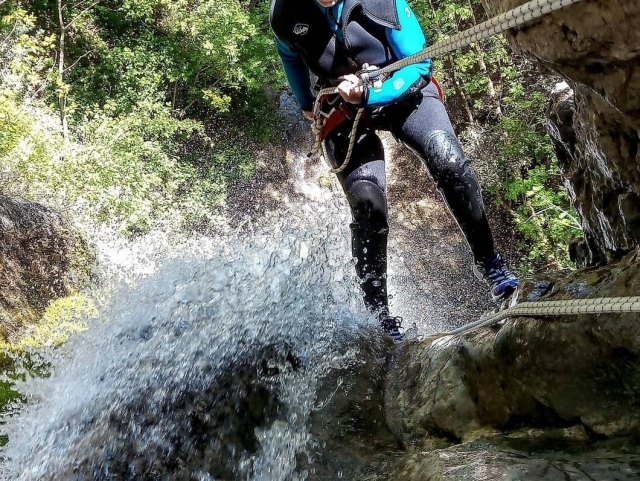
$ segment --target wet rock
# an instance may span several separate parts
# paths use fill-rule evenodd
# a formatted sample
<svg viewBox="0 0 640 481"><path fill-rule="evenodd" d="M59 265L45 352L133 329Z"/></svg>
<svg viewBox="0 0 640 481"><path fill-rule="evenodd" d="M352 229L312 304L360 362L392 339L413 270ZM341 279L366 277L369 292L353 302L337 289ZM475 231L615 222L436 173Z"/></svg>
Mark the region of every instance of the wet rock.
<svg viewBox="0 0 640 481"><path fill-rule="evenodd" d="M408 455L399 463L392 475L393 479L429 481L461 481L506 480L535 481L539 480L556 481L614 480L621 481L638 479L640 472L640 450L636 447L627 448L603 443L588 445L550 438L544 435L535 443L530 441L524 446L511 436L496 436L442 449ZM534 433L528 432L524 434L529 440ZM562 451L552 449L562 447Z"/></svg>
<svg viewBox="0 0 640 481"><path fill-rule="evenodd" d="M340 348L345 349L358 349L358 361L335 371L323 383L318 392L318 407L310 415L310 429L313 439L309 451L311 462L304 458L300 459L298 468L309 473L309 480L320 480L335 479L341 476L345 479L368 479L386 472L391 457L399 448L399 443L388 427L385 408L384 386L388 370L394 368L390 363L393 346L389 339L381 339L379 334L367 330L360 339L355 339Z"/></svg>
<svg viewBox="0 0 640 481"><path fill-rule="evenodd" d="M175 480L210 479L200 477L208 475L216 479L237 479L250 477L252 466L245 460L259 449L258 430L277 421L282 405L278 398L278 391L274 384L275 378L299 369L298 361L285 345L257 347L251 354L240 360L229 360L225 367L215 370L204 352L201 356L202 379L195 384L177 379L168 384L165 391L159 392L148 386L144 386L120 400L119 404L104 408L107 414L90 419L77 429L84 432L81 442L73 446L67 454L73 462L69 468L50 476L56 480L100 480L123 479L152 480L160 479Z"/></svg>
<svg viewBox="0 0 640 481"><path fill-rule="evenodd" d="M72 232L62 217L44 206L23 199L0 196L0 337L5 341L12 341L18 338L27 325L36 322L47 306L52 300L72 293L80 283L89 267L79 265L90 258L89 251L79 236Z"/></svg>
<svg viewBox="0 0 640 481"><path fill-rule="evenodd" d="M630 234L636 238L640 238L640 211L637 209L640 204L640 196L636 192L619 195L619 206L625 226Z"/></svg>
<svg viewBox="0 0 640 481"><path fill-rule="evenodd" d="M309 362L285 344L252 347L239 358L231 355L222 366L216 366L206 353L199 354L196 362L202 374L196 382L167 376L160 391L152 386L140 386L138 391L127 393L72 429L82 434L64 453L69 460L65 468L51 475L51 480L78 481L124 479L148 480L245 479L282 479L265 471L264 466L256 465L256 454L265 447L260 433L277 431L277 426L290 431L291 409L283 400L286 395L288 380L310 369ZM367 329L362 337L339 340L336 352L330 355L343 360L349 350L359 353L347 366L340 362L318 386L315 406L309 418L300 421L309 428L309 442L306 450L297 454L295 470L303 479L316 480L339 479L385 479L397 456L398 442L387 426L384 407L384 384L393 344Z"/></svg>
<svg viewBox="0 0 640 481"><path fill-rule="evenodd" d="M413 343L407 346L395 375L390 377L387 407L389 415L402 421L395 426L396 435L407 445L423 440L427 436L439 436L457 442L475 438L479 430L490 428L512 429L524 425L551 428L564 427L578 423L595 436L615 437L640 434L640 341L637 330L640 314L624 313L541 318L510 319L500 328L487 328L463 337L447 337ZM547 276L547 293L540 297L535 283L526 283L521 294L525 300L531 294L545 300L625 296L630 292L640 292L640 266L637 252L610 266Z"/></svg>
<svg viewBox="0 0 640 481"><path fill-rule="evenodd" d="M578 262L593 265L612 260L638 246L640 235L633 220L640 210L640 204L633 205L624 200L628 194L637 195L640 191L639 147L640 113L640 31L629 19L640 16L640 3L622 0L594 0L580 2L543 17L506 35L513 50L525 53L568 80L566 88L555 91L549 111L550 130L568 187L576 208L581 216L586 242L582 247L588 250L586 257L579 248L574 250ZM491 16L522 5L525 0L483 0ZM566 93L569 86L574 98Z"/></svg>

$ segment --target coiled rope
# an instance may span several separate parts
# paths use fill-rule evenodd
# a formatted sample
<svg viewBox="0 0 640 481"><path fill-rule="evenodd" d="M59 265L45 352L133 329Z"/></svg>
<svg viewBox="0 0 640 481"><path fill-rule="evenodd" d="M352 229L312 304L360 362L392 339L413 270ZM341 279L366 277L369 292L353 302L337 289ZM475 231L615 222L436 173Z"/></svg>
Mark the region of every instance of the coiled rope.
<svg viewBox="0 0 640 481"><path fill-rule="evenodd" d="M486 315L479 320L448 332L427 336L428 339L436 339L449 336L453 337L471 333L483 327L491 326L508 317L528 316L530 317L563 316L594 314L625 313L640 313L640 295L631 297L620 297L564 300L548 301L522 302L497 313Z"/></svg>
<svg viewBox="0 0 640 481"><path fill-rule="evenodd" d="M363 71L358 73L363 85L369 85L369 79L391 73L411 64L418 63L430 58L448 53L459 48L519 26L552 12L576 3L581 0L533 0L518 7L468 29L410 56L406 57L383 68ZM314 104L314 121L312 125L315 141L309 156L313 155L320 150L322 143L321 133L325 122L321 112L320 100L323 96L337 94L339 93L336 87L322 89L318 92ZM354 119L349 146L345 159L341 166L331 169L331 173L338 173L344 170L349 163L355 141L356 132L363 108L359 108Z"/></svg>

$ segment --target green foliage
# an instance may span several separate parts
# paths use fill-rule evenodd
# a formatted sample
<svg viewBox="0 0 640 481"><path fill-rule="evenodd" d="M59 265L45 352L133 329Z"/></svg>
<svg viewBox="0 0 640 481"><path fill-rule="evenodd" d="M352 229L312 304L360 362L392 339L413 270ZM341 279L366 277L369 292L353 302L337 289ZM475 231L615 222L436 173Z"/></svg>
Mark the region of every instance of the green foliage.
<svg viewBox="0 0 640 481"><path fill-rule="evenodd" d="M204 119L229 112L232 107L242 109L245 105L243 98L256 96L265 102L264 83L282 79L273 73L276 60L272 36L265 23L267 2L263 1L249 8L239 0L201 0L197 1L141 0L128 0L123 3L108 2L94 9L82 28L77 27L76 38L69 50L71 56L82 60L69 74L69 80L75 87L72 95L85 111L108 107L115 114L131 112L139 102L152 99L170 104L174 116Z"/></svg>
<svg viewBox="0 0 640 481"><path fill-rule="evenodd" d="M3 157L16 148L25 131L29 131L31 128L32 120L27 116L21 113L16 105L15 101L11 100L11 92L5 92L0 95L0 157Z"/></svg>
<svg viewBox="0 0 640 481"><path fill-rule="evenodd" d="M20 350L32 348L53 347L58 347L68 340L70 335L85 330L87 326L86 321L91 318L96 318L98 314L94 302L85 295L77 294L54 300L47 308L40 322L30 330L29 334L16 343L1 346L3 350ZM0 407L3 402L0 398Z"/></svg>
<svg viewBox="0 0 640 481"><path fill-rule="evenodd" d="M99 221L119 221L122 232L130 234L147 231L158 221L184 217L184 222L191 222L195 217L202 223L216 223L220 208L224 205L224 179L202 175L193 164L179 161L179 147L196 138L206 139L199 124L193 121L173 119L167 108L150 103L139 106L135 112L114 118L104 113L98 113L85 121L80 132L84 144L65 145L55 132L48 131L44 125L35 124L19 138L19 144L13 140L14 150L6 152L0 160L13 177L13 182L7 182L9 193L20 194L39 199L46 193L52 194L60 205L79 205Z"/></svg>
<svg viewBox="0 0 640 481"><path fill-rule="evenodd" d="M556 159L546 132L544 109L546 102L543 94L538 91L528 92L522 84L515 84L509 88L508 95L502 98L505 114L494 128L493 135L501 141L497 157L497 164L500 168L500 182L497 186L500 197L510 205L515 226L523 236L526 244L524 264L530 268L547 265L565 268L568 264L568 244L581 234L581 227L566 190L561 183Z"/></svg>
<svg viewBox="0 0 640 481"><path fill-rule="evenodd" d="M16 384L19 382L23 383L30 378L48 378L51 374L51 366L49 361L45 360L43 356L34 351L10 346L4 346L0 353L0 371L3 379L0 382L0 413L5 416L15 414L21 405L27 402L27 397L19 392ZM8 441L7 435L0 435L0 446L6 445Z"/></svg>
<svg viewBox="0 0 640 481"><path fill-rule="evenodd" d="M531 249L526 259L531 266L542 260L558 265L563 265L566 261L566 246L581 231L581 227L570 204L570 200L565 189L553 184L549 181L552 176L558 176L557 171L541 166L537 166L527 172L523 179L512 179L506 182L504 187L506 200L517 206L514 213L514 220L518 229L529 242Z"/></svg>
<svg viewBox="0 0 640 481"><path fill-rule="evenodd" d="M502 97L505 114L494 128L493 133L495 137L501 139L497 164L505 167L503 180L508 181L513 175L513 171L522 172L530 167L538 165L555 165L556 161L550 141L547 135L544 114L545 98L541 92L525 92L523 85L516 85L508 90L512 97Z"/></svg>
<svg viewBox="0 0 640 481"><path fill-rule="evenodd" d="M476 150L476 155L488 156L483 161L493 171L485 176L493 182L483 185L505 209L512 213L514 226L521 234L522 270L550 265L558 267L568 267L568 243L582 233L567 194L559 179L557 163L546 129L545 108L548 89L539 81L540 75L524 61L512 56L504 36L495 36L452 53L450 57L434 59L434 74L441 82L449 99L449 106L453 108L452 117L461 125L483 133L484 145ZM411 4L423 26L430 45L485 20L484 11L478 0L413 0ZM466 103L476 125L469 125L469 116L463 107ZM452 81L454 75L458 82L457 87ZM465 114L456 114L455 109Z"/></svg>
<svg viewBox="0 0 640 481"><path fill-rule="evenodd" d="M48 35L41 30L36 30L36 17L15 3L11 2L4 4L0 4L0 34L3 40L0 46L0 89L5 91L4 95L15 99L21 95L31 95L42 90L51 72L53 47L56 35Z"/></svg>
<svg viewBox="0 0 640 481"><path fill-rule="evenodd" d="M173 219L189 227L209 228L218 222L230 188L249 179L255 170L254 154L247 149L252 141L273 141L278 122L266 97L265 83L282 84L283 79L268 22L269 1L263 0L249 4L241 0L108 0L93 4L76 0L63 1L63 26L59 24L57 4L49 0L21 0L0 4L0 32L5 40L0 46L0 152L2 193L44 199L59 206L80 205L98 220L119 222L124 233L144 232L163 219ZM70 125L70 137L63 140L55 116L61 99L65 99L65 114ZM61 52L64 56L63 72L58 69ZM213 141L208 134L214 130L220 140ZM228 139L238 138L241 131L244 141L235 143Z"/></svg>

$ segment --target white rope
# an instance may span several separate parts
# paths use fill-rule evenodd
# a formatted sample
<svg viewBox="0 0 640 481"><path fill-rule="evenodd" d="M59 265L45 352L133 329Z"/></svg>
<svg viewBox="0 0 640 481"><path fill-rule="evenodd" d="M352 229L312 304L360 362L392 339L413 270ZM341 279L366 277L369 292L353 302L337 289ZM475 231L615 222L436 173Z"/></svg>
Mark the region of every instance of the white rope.
<svg viewBox="0 0 640 481"><path fill-rule="evenodd" d="M640 313L640 296L623 297L567 300L524 302L494 314L483 317L479 320L448 332L426 337L430 340L449 336L459 336L473 332L483 327L491 326L508 317L530 317L563 316L593 314L628 313Z"/></svg>
<svg viewBox="0 0 640 481"><path fill-rule="evenodd" d="M321 105L318 99L325 95L339 95L337 88L328 88L320 90L314 104L314 120L312 126L312 130L315 139L314 144L308 156L315 154L323 144L322 135L322 130L326 121L321 112ZM338 167L330 169L330 172L335 174L343 171L347 167L352 156L352 153L355 143L356 134L360 119L364 111L364 108L359 108L355 116L349 138L350 139L348 149L343 163ZM325 151L325 158L327 157Z"/></svg>
<svg viewBox="0 0 640 481"><path fill-rule="evenodd" d="M395 71L407 65L421 62L429 58L445 54L475 42L503 32L509 29L521 26L532 20L580 1L581 0L533 0L527 3L457 34L417 53L402 59L381 69L371 71L369 76L377 76Z"/></svg>

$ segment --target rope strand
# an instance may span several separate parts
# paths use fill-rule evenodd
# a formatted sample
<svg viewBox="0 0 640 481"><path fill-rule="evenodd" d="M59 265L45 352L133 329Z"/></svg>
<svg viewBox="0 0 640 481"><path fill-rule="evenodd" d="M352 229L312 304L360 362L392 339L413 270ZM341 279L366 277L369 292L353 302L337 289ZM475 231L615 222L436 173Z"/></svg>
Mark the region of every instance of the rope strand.
<svg viewBox="0 0 640 481"><path fill-rule="evenodd" d="M473 332L483 327L488 327L494 325L502 320L510 317L527 316L531 317L562 316L593 314L626 313L640 313L640 295L630 297L598 298L549 301L524 302L511 307L500 312L483 317L479 320L445 333L441 333L431 336L427 336L428 339L436 339L449 336L456 337Z"/></svg>

